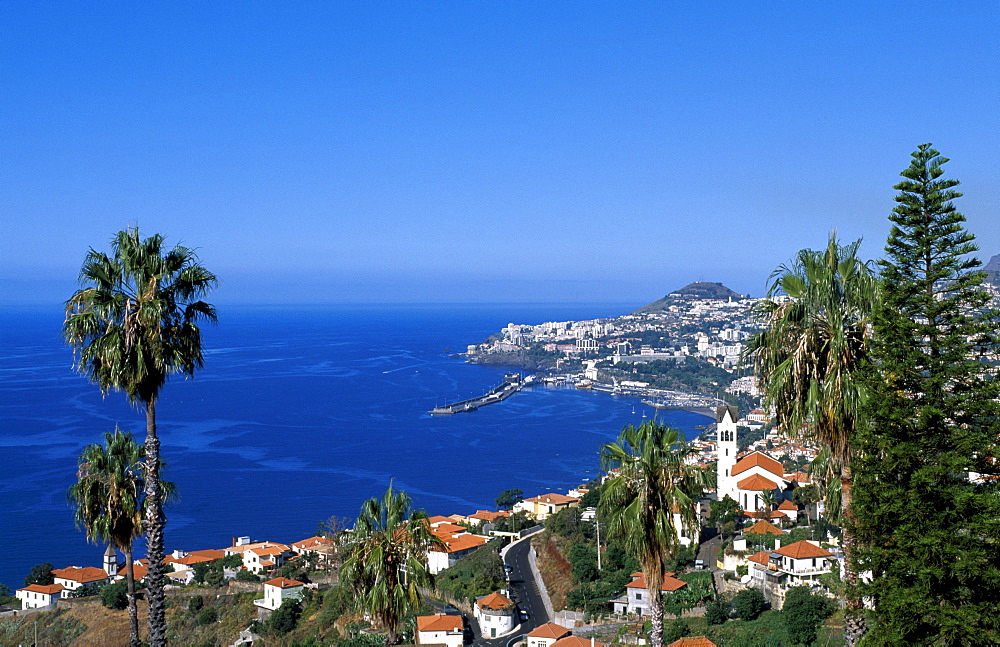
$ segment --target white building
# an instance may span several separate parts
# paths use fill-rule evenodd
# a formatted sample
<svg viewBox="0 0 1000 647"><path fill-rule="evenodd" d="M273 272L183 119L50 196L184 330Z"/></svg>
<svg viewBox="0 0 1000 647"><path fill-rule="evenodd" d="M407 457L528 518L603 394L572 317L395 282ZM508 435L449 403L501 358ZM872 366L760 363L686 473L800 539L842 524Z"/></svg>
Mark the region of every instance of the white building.
<svg viewBox="0 0 1000 647"><path fill-rule="evenodd" d="M75 590L86 584L96 583L102 584L110 580L109 574L102 569L94 567L74 567L76 566L62 569L54 569L52 573L54 577L54 584L62 585L62 587L70 591Z"/></svg>
<svg viewBox="0 0 1000 647"><path fill-rule="evenodd" d="M515 623L515 613L514 602L501 593L495 592L476 600L475 615L484 638L495 638L506 634L513 630Z"/></svg>
<svg viewBox="0 0 1000 647"><path fill-rule="evenodd" d="M32 609L46 607L55 604L60 597L64 588L61 584L43 585L37 584L33 584L15 591L15 597L21 601L22 609Z"/></svg>
<svg viewBox="0 0 1000 647"><path fill-rule="evenodd" d="M453 615L437 614L430 616L417 616L417 643L423 645L445 645L449 647L462 647L464 640L464 629L462 617Z"/></svg>
<svg viewBox="0 0 1000 647"><path fill-rule="evenodd" d="M299 581L281 577L266 581L263 586L264 597L261 599L255 599L254 604L259 607L273 611L279 608L285 600L293 600L301 598L304 588L304 583Z"/></svg>
<svg viewBox="0 0 1000 647"><path fill-rule="evenodd" d="M631 575L632 581L626 585L626 590L623 596L612 601L614 613L620 615L631 614L650 615L650 596L643 572L636 572ZM686 582L673 577L674 573L665 573L661 587L662 595L670 594L687 586Z"/></svg>
<svg viewBox="0 0 1000 647"><path fill-rule="evenodd" d="M536 628L527 634L527 647L552 647L553 644L560 639L570 635L570 630L556 623L548 622Z"/></svg>

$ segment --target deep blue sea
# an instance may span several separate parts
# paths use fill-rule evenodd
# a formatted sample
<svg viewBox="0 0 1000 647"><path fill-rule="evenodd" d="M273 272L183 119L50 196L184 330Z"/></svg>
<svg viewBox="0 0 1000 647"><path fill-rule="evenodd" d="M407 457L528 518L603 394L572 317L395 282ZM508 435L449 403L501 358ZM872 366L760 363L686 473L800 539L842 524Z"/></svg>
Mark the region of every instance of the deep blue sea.
<svg viewBox="0 0 1000 647"><path fill-rule="evenodd" d="M571 488L597 475L599 449L645 409L636 399L566 388L535 387L473 413L434 417L427 412L438 404L478 395L498 383L506 369L469 365L444 351L461 351L511 322L525 323L616 316L635 308L628 304L479 304L422 306L234 307L221 308L219 324L204 331L205 367L191 380L173 377L162 390L157 411L167 479L175 482L181 499L167 507L166 549L226 548L234 535L289 542L313 535L319 521L333 515L354 518L363 499L383 493L390 480L430 514L468 513L493 508L496 495L505 488L521 488L527 496ZM66 491L75 479L76 460L82 448L118 425L144 438L144 417L118 392L103 398L98 388L72 369L72 352L60 341L61 314L57 306L53 311L0 312L0 582L17 589L32 565L47 561L57 566L100 566L104 547L91 545L74 526ZM665 420L690 435L707 418L684 412L666 412Z"/></svg>

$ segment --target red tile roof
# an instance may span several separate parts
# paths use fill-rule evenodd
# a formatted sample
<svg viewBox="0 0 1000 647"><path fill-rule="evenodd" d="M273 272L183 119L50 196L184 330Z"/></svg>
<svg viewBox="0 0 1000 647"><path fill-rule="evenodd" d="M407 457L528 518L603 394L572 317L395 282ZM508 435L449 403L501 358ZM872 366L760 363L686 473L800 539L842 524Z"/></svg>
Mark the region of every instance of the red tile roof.
<svg viewBox="0 0 1000 647"><path fill-rule="evenodd" d="M822 557L832 557L833 554L825 550L806 540L802 540L773 551L779 554L796 559L800 559Z"/></svg>
<svg viewBox="0 0 1000 647"><path fill-rule="evenodd" d="M766 566L769 565L769 551L760 551L751 556L746 559Z"/></svg>
<svg viewBox="0 0 1000 647"><path fill-rule="evenodd" d="M560 625L551 622L547 622L527 634L528 637L544 638L557 640L570 634L570 630Z"/></svg>
<svg viewBox="0 0 1000 647"><path fill-rule="evenodd" d="M292 546L300 550L307 550L319 547L332 545L332 540L326 537L315 536L293 543Z"/></svg>
<svg viewBox="0 0 1000 647"><path fill-rule="evenodd" d="M703 636L696 637L683 637L674 642L669 644L668 647L717 647L715 643Z"/></svg>
<svg viewBox="0 0 1000 647"><path fill-rule="evenodd" d="M501 609L505 609L513 606L513 602L505 596L498 592L494 592L478 600L477 603L481 608L493 609L497 610Z"/></svg>
<svg viewBox="0 0 1000 647"><path fill-rule="evenodd" d="M418 631L433 631L462 632L464 628L462 617L454 615L437 614L430 616L416 616Z"/></svg>
<svg viewBox="0 0 1000 647"><path fill-rule="evenodd" d="M769 490L773 490L777 488L777 484L758 474L755 474L737 482L737 487L742 490L762 491Z"/></svg>
<svg viewBox="0 0 1000 647"><path fill-rule="evenodd" d="M784 473L783 465L776 460L759 452L755 451L739 460L734 466L730 474L734 476L742 472L757 466L761 467L775 476L782 477Z"/></svg>
<svg viewBox="0 0 1000 647"><path fill-rule="evenodd" d="M607 643L597 642L593 642L589 639L578 636L574 636L570 635L562 638L556 641L552 644L552 647L593 647L607 647Z"/></svg>
<svg viewBox="0 0 1000 647"><path fill-rule="evenodd" d="M793 511L791 510L797 511L798 507L796 504L789 500L783 500L781 504L776 508L779 510L788 510Z"/></svg>
<svg viewBox="0 0 1000 647"><path fill-rule="evenodd" d="M688 585L682 580L672 577L673 573L666 573L663 578L663 582L660 589L664 592L673 592ZM634 580L625 586L629 588L635 588L648 589L644 575L640 572L637 578L633 573Z"/></svg>
<svg viewBox="0 0 1000 647"><path fill-rule="evenodd" d="M94 567L70 567L62 569L53 569L52 573L54 577L79 582L82 584L108 579L108 574L102 569Z"/></svg>
<svg viewBox="0 0 1000 647"><path fill-rule="evenodd" d="M580 499L563 495L556 493L549 493L544 495L540 495L526 500L526 502L533 502L557 505L566 505L575 502L579 503Z"/></svg>
<svg viewBox="0 0 1000 647"><path fill-rule="evenodd" d="M304 583L299 581L282 577L278 577L268 581L264 584L277 587L283 589L304 585Z"/></svg>
<svg viewBox="0 0 1000 647"><path fill-rule="evenodd" d="M470 549L486 544L486 539L482 537L466 533L465 534L442 538L445 546L432 549L435 552L441 552L452 553Z"/></svg>
<svg viewBox="0 0 1000 647"><path fill-rule="evenodd" d="M766 520L761 520L744 530L745 533L781 535L784 533L781 530Z"/></svg>
<svg viewBox="0 0 1000 647"><path fill-rule="evenodd" d="M189 555L200 557L206 557L212 560L222 559L226 556L224 550L212 549L207 549L203 550L190 551Z"/></svg>
<svg viewBox="0 0 1000 647"><path fill-rule="evenodd" d="M32 584L17 590L46 594L51 595L59 592L64 589L63 585L59 584L46 585L36 584Z"/></svg>

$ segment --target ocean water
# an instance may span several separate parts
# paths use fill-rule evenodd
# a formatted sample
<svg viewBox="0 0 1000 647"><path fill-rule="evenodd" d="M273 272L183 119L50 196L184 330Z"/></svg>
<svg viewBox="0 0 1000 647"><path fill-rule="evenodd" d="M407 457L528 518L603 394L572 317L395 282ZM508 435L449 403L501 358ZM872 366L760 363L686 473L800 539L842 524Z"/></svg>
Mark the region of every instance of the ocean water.
<svg viewBox="0 0 1000 647"><path fill-rule="evenodd" d="M496 495L506 488L521 488L527 496L568 489L598 475L600 445L614 439L625 424L641 422L640 412L654 413L636 399L567 388L535 387L472 413L433 417L427 412L438 404L478 395L498 383L507 368L468 365L445 351L461 351L511 322L536 323L619 315L632 309L628 304L479 304L430 306L223 308L218 326L205 329L205 367L191 380L173 377L163 389L156 409L167 478L177 484L180 500L167 506L166 549L190 550L227 547L233 535L290 542L313 535L319 521L333 515L354 518L363 499L381 494L391 481L430 514L466 513L493 508ZM50 560L57 567L99 565L104 547L90 544L74 525L66 490L74 482L76 461L81 449L118 425L144 438L144 416L118 392L103 398L98 388L72 370L72 355L59 336L62 319L58 309L0 313L0 582L17 589L32 565ZM661 412L660 417L690 436L706 417L684 412Z"/></svg>

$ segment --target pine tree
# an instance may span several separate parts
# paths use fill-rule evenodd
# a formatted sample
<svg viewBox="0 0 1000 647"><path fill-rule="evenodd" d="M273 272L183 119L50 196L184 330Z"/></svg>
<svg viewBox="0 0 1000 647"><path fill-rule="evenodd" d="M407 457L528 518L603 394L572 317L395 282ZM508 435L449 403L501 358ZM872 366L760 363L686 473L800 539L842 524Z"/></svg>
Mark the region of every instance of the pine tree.
<svg viewBox="0 0 1000 647"><path fill-rule="evenodd" d="M943 179L941 166L948 161L926 143L913 153L911 165L901 173L885 259L881 263L882 298L874 317L874 344L867 423L856 437L854 532L858 547L854 558L858 572L871 571L871 584L861 584L859 592L873 603L873 621L865 644L922 644L975 645L1000 643L1000 497L997 484L1000 425L995 361L998 345L995 313L989 311L972 236L964 227L965 217L954 208L957 180Z"/></svg>

